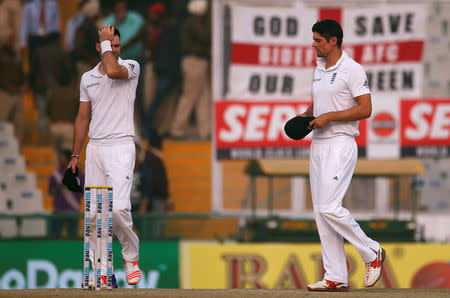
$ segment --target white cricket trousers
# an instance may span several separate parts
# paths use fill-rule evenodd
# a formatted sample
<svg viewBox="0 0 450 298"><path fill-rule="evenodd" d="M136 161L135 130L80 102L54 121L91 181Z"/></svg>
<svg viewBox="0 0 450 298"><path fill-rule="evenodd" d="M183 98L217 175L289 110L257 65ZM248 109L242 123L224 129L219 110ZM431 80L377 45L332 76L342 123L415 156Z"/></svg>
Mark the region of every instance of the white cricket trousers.
<svg viewBox="0 0 450 298"><path fill-rule="evenodd" d="M133 229L131 210L130 194L133 180L133 174L135 162L135 145L132 138L126 138L121 140L106 140L97 141L91 139L87 145L86 152L85 173L86 171L85 184L87 186L93 185L98 186L107 185L113 187L113 233L121 243L123 259L130 262L138 261L139 257L139 240ZM107 230L106 225L103 225L102 234L102 275L106 275L106 260ZM94 257L95 241L96 237L95 230L96 225L95 221L91 220L91 228L90 239L91 249L89 254L92 261ZM93 219L96 214L96 199L91 199L91 219ZM106 218L107 204L103 204L103 221L106 222ZM91 198L95 198L92 194Z"/></svg>
<svg viewBox="0 0 450 298"><path fill-rule="evenodd" d="M348 283L348 277L346 259L343 238L350 242L357 250L365 263L373 261L376 257L376 252L380 247L379 243L367 237L347 209L342 206L342 201L350 183L357 160L357 145L353 137L347 136L338 136L333 138L323 139L313 139L310 152L310 181L314 213L321 244L323 264L325 271L324 279L336 282Z"/></svg>

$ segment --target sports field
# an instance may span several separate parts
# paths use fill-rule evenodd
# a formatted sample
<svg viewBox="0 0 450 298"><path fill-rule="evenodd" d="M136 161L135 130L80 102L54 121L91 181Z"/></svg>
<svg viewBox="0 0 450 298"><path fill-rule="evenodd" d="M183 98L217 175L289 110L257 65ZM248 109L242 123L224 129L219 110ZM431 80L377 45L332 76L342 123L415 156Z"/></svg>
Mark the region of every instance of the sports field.
<svg viewBox="0 0 450 298"><path fill-rule="evenodd" d="M91 296L100 297L113 297L117 296L124 297L169 297L173 298L184 297L209 297L213 298L218 297L320 297L324 296L341 297L450 297L450 289L371 289L355 290L344 293L329 293L309 292L306 290L256 290L234 289L227 290L173 289L117 289L109 291L103 290L97 292L93 291L78 289L37 289L35 290L0 290L0 297L26 297L30 296L45 297L87 297Z"/></svg>

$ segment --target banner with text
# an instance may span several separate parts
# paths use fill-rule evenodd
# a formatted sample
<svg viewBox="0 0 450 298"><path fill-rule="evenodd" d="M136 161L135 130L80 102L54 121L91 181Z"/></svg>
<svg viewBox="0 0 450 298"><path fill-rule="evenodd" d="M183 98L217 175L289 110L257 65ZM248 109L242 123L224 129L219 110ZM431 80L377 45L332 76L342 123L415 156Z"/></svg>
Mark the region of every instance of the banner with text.
<svg viewBox="0 0 450 298"><path fill-rule="evenodd" d="M400 139L401 147L401 157L408 157L431 158L446 158L450 157L450 98L444 99L427 99L401 100L401 120L400 127L401 135Z"/></svg>
<svg viewBox="0 0 450 298"><path fill-rule="evenodd" d="M322 279L324 272L322 261L320 244L255 244L209 243L181 242L181 258L182 288L219 289L247 288L252 289L305 289L308 284ZM450 288L449 244L390 244L382 244L388 256L384 262L381 277L376 287L383 288ZM364 288L364 279L365 265L357 251L352 245L346 244L347 265L349 274L349 287L354 288Z"/></svg>
<svg viewBox="0 0 450 298"><path fill-rule="evenodd" d="M27 241L6 241L0 242L0 250L3 256L0 266L0 289L26 289L49 288L81 288L82 274L83 241L37 241L29 240ZM179 262L179 243L174 241L159 242L155 241L150 242L140 241L140 260L139 264L142 274L142 281L136 286L129 286L126 282L126 276L121 254L121 248L119 242L114 242L113 246L114 258L114 272L120 288L126 287L131 288L179 288L179 276L178 272ZM94 275L91 270L91 278Z"/></svg>
<svg viewBox="0 0 450 298"><path fill-rule="evenodd" d="M283 128L284 124L287 120L304 111L311 103L309 102L298 102L286 101L268 102L262 101L256 102L234 101L224 101L216 103L215 110L217 145L217 155L219 159L247 159L270 158L309 158L309 148L312 138L312 132L302 140L296 141L289 139L285 134ZM364 157L366 144L366 121L362 120L359 126L360 135L356 139L359 149L359 155Z"/></svg>
<svg viewBox="0 0 450 298"><path fill-rule="evenodd" d="M413 98L422 96L423 51L425 39L426 4L411 4L406 7L401 4L377 4L372 10L365 7L348 6L340 8L307 8L270 6L272 7L231 5L231 52L227 76L228 84L225 95L215 99L215 131L217 159L226 159L307 157L308 149L299 150L291 148L307 148L310 141L291 142L284 137L283 125L288 120L280 115L280 106L299 106L301 110L295 109L295 113L301 113L311 101L311 88L313 71L316 64L316 54L312 46L312 26L319 19L332 18L340 21L344 32L343 48L348 55L363 65L366 71L372 94L374 111L397 110L401 98ZM370 132L366 132L364 123L358 142L360 157L379 158L400 158L400 135L398 130L391 134L387 143ZM367 120L367 127L372 128L387 120L385 113ZM262 101L268 106L260 109ZM296 115L289 111L288 115Z"/></svg>

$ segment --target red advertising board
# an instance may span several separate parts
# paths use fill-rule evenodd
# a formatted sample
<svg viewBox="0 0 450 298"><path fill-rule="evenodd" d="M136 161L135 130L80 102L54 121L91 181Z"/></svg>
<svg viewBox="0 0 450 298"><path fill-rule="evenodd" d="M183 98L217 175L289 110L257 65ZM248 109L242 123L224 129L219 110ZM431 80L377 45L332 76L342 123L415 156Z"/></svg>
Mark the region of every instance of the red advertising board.
<svg viewBox="0 0 450 298"><path fill-rule="evenodd" d="M238 159L251 157L268 158L308 157L309 148L312 138L312 134L308 135L305 139L297 141L292 140L287 137L284 132L284 125L288 120L296 115L304 112L311 103L309 102L298 102L286 101L268 102L262 101L258 102L238 101L220 101L215 103L215 109L216 125L215 129L216 143L219 158L229 158ZM360 148L359 154L364 155L367 142L366 121L361 121L359 126L360 136L357 137L357 142Z"/></svg>
<svg viewBox="0 0 450 298"><path fill-rule="evenodd" d="M444 157L449 156L450 148L450 99L415 99L413 100L401 100L401 121L400 125L401 129L400 137L401 153L402 156L431 157Z"/></svg>

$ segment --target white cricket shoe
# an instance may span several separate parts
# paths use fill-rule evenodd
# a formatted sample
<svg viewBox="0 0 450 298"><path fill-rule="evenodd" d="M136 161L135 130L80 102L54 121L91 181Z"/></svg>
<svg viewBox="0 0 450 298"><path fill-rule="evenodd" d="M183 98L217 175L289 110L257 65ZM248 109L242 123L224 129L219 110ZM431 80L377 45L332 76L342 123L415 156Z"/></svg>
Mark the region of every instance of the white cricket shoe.
<svg viewBox="0 0 450 298"><path fill-rule="evenodd" d="M374 261L365 264L365 274L364 281L365 287L370 287L374 286L376 282L380 279L382 266L386 256L386 251L382 248L380 248L377 253L376 259Z"/></svg>
<svg viewBox="0 0 450 298"><path fill-rule="evenodd" d="M344 283L330 281L325 279L324 279L316 283L308 285L307 288L310 291L334 292L348 292L349 288L348 289L348 284Z"/></svg>
<svg viewBox="0 0 450 298"><path fill-rule="evenodd" d="M127 283L130 285L135 285L139 283L142 277L142 275L138 265L138 261L134 262L130 262L126 261L125 264L126 275Z"/></svg>

